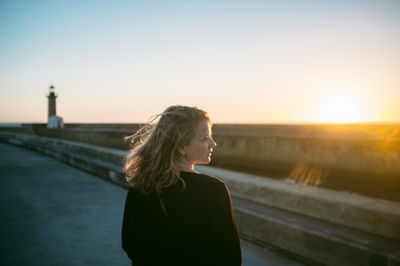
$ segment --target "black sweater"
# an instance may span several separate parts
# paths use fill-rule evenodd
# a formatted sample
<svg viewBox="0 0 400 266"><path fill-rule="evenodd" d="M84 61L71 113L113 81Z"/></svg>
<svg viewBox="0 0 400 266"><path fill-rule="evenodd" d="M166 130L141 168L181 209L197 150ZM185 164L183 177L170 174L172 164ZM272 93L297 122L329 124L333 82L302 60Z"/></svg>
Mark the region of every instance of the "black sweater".
<svg viewBox="0 0 400 266"><path fill-rule="evenodd" d="M172 227L162 209L159 198L155 192L145 195L131 188L129 189L126 200L122 230L122 246L135 266L144 265L241 265L242 260L240 243L235 218L233 213L229 191L223 181L211 176L187 172L181 172L181 177L186 183L186 190L180 191L181 185L177 184L169 188L163 190L161 196L170 220Z"/></svg>

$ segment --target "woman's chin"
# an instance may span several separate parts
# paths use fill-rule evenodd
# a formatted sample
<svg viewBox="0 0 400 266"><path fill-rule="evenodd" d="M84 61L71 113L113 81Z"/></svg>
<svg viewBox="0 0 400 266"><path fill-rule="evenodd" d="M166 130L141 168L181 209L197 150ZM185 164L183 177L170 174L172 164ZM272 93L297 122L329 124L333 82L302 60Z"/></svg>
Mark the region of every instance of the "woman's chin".
<svg viewBox="0 0 400 266"><path fill-rule="evenodd" d="M196 164L202 165L206 165L210 163L211 162L211 158L209 156L206 160L197 162Z"/></svg>

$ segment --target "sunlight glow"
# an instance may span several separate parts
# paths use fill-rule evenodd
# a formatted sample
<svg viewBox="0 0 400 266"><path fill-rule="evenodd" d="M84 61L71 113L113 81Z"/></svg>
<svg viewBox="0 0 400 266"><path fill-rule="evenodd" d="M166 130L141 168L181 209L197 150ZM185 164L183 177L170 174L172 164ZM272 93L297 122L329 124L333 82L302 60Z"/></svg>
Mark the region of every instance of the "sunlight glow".
<svg viewBox="0 0 400 266"><path fill-rule="evenodd" d="M342 87L330 88L324 91L317 99L318 104L315 115L317 121L327 123L340 123L363 122L370 121L376 118L371 114L375 111L370 108L366 108L366 97L369 95L364 95L358 90L354 88L351 88L347 87Z"/></svg>
<svg viewBox="0 0 400 266"><path fill-rule="evenodd" d="M363 120L363 114L361 113L359 101L358 103L357 100L348 98L346 96L339 95L327 100L325 104L321 114L326 122L338 123L355 122Z"/></svg>

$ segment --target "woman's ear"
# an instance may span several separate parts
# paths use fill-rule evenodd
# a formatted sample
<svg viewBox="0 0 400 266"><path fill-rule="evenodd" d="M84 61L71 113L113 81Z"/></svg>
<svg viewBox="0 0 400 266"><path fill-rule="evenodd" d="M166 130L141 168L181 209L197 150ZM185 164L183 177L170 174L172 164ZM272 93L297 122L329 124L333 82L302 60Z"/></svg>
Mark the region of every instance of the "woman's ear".
<svg viewBox="0 0 400 266"><path fill-rule="evenodd" d="M185 147L181 145L179 146L178 147L178 152L184 157L186 153L185 151Z"/></svg>

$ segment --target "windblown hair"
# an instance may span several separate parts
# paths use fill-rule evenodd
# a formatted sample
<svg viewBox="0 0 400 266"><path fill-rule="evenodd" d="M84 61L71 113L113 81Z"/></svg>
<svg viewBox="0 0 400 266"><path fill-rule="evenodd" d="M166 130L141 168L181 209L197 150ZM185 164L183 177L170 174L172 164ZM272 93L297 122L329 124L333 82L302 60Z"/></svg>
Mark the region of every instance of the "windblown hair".
<svg viewBox="0 0 400 266"><path fill-rule="evenodd" d="M208 114L204 111L195 107L191 107L176 105L168 107L162 114L156 116L138 130L135 134L125 137L126 140L133 144L133 146L126 158L124 164L124 169L126 173L126 178L130 186L140 191L144 194L149 194L154 190L158 193L162 192L163 188L169 187L175 184L179 181L182 183L182 189L185 189L186 184L180 176L180 170L179 165L185 159L179 152L178 148L189 144L195 135L198 124L205 119L211 124ZM158 123L153 123L157 118L159 118Z"/></svg>

